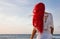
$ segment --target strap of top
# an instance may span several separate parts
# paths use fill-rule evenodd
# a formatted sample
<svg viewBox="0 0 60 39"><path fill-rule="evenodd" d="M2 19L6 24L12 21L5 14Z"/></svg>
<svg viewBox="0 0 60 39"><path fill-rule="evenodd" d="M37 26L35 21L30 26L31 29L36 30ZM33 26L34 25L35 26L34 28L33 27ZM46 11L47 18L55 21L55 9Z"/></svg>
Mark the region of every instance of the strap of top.
<svg viewBox="0 0 60 39"><path fill-rule="evenodd" d="M45 15L45 24L47 21L48 15L48 13L46 17Z"/></svg>

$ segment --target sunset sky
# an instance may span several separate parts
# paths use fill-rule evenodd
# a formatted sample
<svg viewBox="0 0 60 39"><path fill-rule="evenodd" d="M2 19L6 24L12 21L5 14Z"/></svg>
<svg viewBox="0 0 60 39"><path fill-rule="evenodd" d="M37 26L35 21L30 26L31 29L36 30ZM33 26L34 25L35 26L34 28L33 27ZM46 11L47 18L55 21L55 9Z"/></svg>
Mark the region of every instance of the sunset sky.
<svg viewBox="0 0 60 39"><path fill-rule="evenodd" d="M46 8L46 12L52 13L53 17L54 25L54 31L55 29L54 33L60 33L60 0L0 0L0 34L30 34L32 31L33 26L32 25L32 11L35 4L41 2L45 3Z"/></svg>

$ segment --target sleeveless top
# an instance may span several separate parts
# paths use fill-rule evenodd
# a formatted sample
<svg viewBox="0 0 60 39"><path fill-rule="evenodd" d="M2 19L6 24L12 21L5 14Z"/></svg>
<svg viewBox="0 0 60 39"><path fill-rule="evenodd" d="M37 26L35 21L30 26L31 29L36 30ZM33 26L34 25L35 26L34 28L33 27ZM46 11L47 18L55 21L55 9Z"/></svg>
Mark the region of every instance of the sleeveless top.
<svg viewBox="0 0 60 39"><path fill-rule="evenodd" d="M45 32L45 31L49 33L51 33L51 28L50 27L55 27L53 26L53 18L52 18L52 14L51 13L48 13L46 14L46 13L44 14L44 27L43 27L43 32ZM47 17L47 19L45 19L45 17ZM37 31L38 31L38 30ZM39 32L38 32L39 33Z"/></svg>
<svg viewBox="0 0 60 39"><path fill-rule="evenodd" d="M47 31L47 32L51 33L51 27L53 27L53 21L52 14L51 13L47 13L47 15L45 12L44 17L44 26L43 31Z"/></svg>
<svg viewBox="0 0 60 39"><path fill-rule="evenodd" d="M37 38L35 39L52 39L53 35L52 37L51 30L50 26L51 27L55 27L53 25L53 21L52 14L50 13L46 14L44 14L44 20L43 18L44 22L43 33L42 34L37 30L38 31L37 34ZM45 16L48 16L46 20L45 17Z"/></svg>

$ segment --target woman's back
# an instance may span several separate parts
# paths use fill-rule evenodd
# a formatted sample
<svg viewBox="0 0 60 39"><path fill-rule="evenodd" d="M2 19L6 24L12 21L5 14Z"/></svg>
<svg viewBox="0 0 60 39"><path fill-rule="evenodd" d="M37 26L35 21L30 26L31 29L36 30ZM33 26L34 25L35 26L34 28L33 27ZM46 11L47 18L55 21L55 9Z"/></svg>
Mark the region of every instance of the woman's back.
<svg viewBox="0 0 60 39"><path fill-rule="evenodd" d="M49 27L54 27L49 25L53 25L52 18L50 17L52 17L51 13L45 13L44 16L44 24L43 33L41 34L40 32L36 32L39 33L37 35L37 39L52 39L51 28Z"/></svg>

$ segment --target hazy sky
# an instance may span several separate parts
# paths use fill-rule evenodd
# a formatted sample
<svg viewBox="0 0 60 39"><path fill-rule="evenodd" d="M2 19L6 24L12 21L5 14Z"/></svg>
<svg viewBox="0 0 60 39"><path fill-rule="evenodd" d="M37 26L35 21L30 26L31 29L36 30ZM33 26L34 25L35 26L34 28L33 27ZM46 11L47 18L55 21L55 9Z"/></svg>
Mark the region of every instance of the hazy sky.
<svg viewBox="0 0 60 39"><path fill-rule="evenodd" d="M35 4L39 2L41 2L45 3L46 7L46 12L52 13L53 17L54 25L55 29L54 27L55 30L54 33L60 33L59 29L60 31L60 0L0 0L0 34L27 34L32 32L32 27L33 29L32 24L32 18L31 14L32 16L32 11Z"/></svg>

